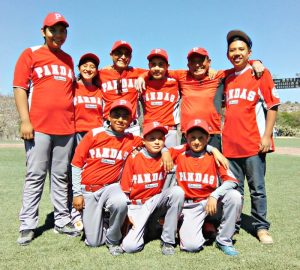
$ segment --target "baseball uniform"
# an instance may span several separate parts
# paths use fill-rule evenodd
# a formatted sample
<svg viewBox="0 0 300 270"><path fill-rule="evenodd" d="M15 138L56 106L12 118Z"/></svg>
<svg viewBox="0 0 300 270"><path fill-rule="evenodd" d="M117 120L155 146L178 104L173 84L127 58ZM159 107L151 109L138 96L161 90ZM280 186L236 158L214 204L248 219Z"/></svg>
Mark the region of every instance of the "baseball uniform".
<svg viewBox="0 0 300 270"><path fill-rule="evenodd" d="M176 177L178 185L185 191L185 201L182 213L183 217L182 224L179 230L180 242L180 249L191 252L199 251L202 247L205 241L202 232L202 227L206 216L205 207L209 196L213 196L218 200L218 204L222 207L222 217L216 241L223 245L232 246L232 242L231 238L235 230L235 223L241 211L241 195L237 191L233 189L237 185L238 181L233 175L230 170L226 170L222 167L217 166L213 156L204 151L196 153L191 150L187 151L179 155L176 160L177 169L176 170ZM218 176L222 181L222 185L218 188Z"/></svg>
<svg viewBox="0 0 300 270"><path fill-rule="evenodd" d="M142 145L141 138L128 133L120 134L115 133L111 130L102 127L91 130L87 133L77 147L72 162L72 170L73 192L74 196L84 195L85 207L83 210L83 221L86 238L86 243L91 246L98 246L102 245L106 242L110 244L119 244L121 237L121 228L127 213L127 199L125 195L122 191L118 182L121 171L126 158L134 148ZM103 215L104 211L110 212L109 227L104 229L103 222ZM73 169L80 171L81 180L76 178L76 173L73 175Z"/></svg>
<svg viewBox="0 0 300 270"><path fill-rule="evenodd" d="M34 130L34 140L25 140L27 172L24 185L22 207L19 218L21 222L20 231L32 229L36 229L38 222L38 208L42 193L45 179L48 169L51 168L51 173L50 177L51 185L51 196L54 207L54 213L55 225L59 227L63 227L70 222L70 217L67 202L68 187L67 178L67 174L72 148L74 128L74 117L73 94L72 87L74 76L72 59L69 55L62 51L51 51L45 46L28 47L21 55L16 64L13 83L14 91L22 91L22 89L28 91L28 99L30 120Z"/></svg>
<svg viewBox="0 0 300 270"><path fill-rule="evenodd" d="M161 154L152 155L145 149L135 155L129 156L126 162L122 176L121 183L122 190L127 194L131 203L128 207L128 213L129 219L133 222L133 226L123 240L122 247L128 253L136 252L142 250L144 245L144 236L146 226L150 219L164 216L165 220L161 237L163 242L171 244L175 244L175 236L177 229L178 218L180 214L184 198L184 194L181 188L176 186L166 189L162 191L166 176L162 163Z"/></svg>
<svg viewBox="0 0 300 270"><path fill-rule="evenodd" d="M251 213L255 221L253 224L256 229L269 229L270 223L266 220L267 208L267 203L264 176L266 167L265 158L265 154L259 153L259 145L265 130L266 120L266 112L273 107L279 105L280 103L270 72L266 69L263 75L259 80L254 76L252 68L249 66L239 72L233 74L226 79L225 84L225 102L226 110L222 141L224 154L230 161L234 174L240 180L239 190L243 195L244 189L244 178L247 177L248 183L250 189L252 206ZM274 144L273 140L270 151L274 151Z"/></svg>

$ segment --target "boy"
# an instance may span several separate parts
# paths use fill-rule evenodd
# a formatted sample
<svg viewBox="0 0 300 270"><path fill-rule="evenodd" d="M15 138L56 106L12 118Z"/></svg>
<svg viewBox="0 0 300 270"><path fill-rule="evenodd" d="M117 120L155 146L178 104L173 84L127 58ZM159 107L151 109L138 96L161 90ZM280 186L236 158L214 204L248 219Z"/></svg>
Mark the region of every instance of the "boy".
<svg viewBox="0 0 300 270"><path fill-rule="evenodd" d="M162 242L162 253L165 255L172 255L176 252L174 248L175 242L175 236L177 229L178 218L181 212L184 198L184 192L180 187L176 186L168 188L162 191L166 177L166 172L162 166L161 151L164 146L165 136L168 132L164 126L157 122L153 122L145 125L143 129L143 143L145 147L138 154L129 156L126 162L122 176L121 182L121 186L131 202L128 208L128 216L133 226L123 240L122 247L125 252L131 253L141 251L144 245L144 239L145 229L149 220L158 217L165 216L165 221L163 227L161 238Z"/></svg>
<svg viewBox="0 0 300 270"><path fill-rule="evenodd" d="M21 121L20 131L21 137L24 141L26 152L26 165L27 169L23 192L22 207L19 215L20 223L20 233L17 243L21 245L28 245L34 239L34 231L38 224L38 209L47 172L51 167L50 177L51 187L51 197L54 208L55 232L75 236L79 235L70 220L70 215L68 207L68 182L67 173L73 144L74 122L73 91L72 87L74 79L73 62L71 56L65 53L61 48L67 38L67 28L69 24L61 14L54 12L48 14L45 19L41 31L44 41L43 45L27 48L21 55L16 64L13 83L15 100Z"/></svg>
<svg viewBox="0 0 300 270"><path fill-rule="evenodd" d="M130 102L121 99L112 103L108 118L110 125L106 128L97 128L93 129L87 133L77 147L72 162L73 204L74 208L79 211L83 210L83 222L86 238L85 244L95 247L106 244L110 252L114 257L123 253L123 251L119 245L122 237L121 232L121 228L127 213L127 198L122 191L118 182L120 173L124 163L129 153L137 147L142 145L142 141L140 137L135 136L125 131L131 123L133 110ZM109 222L109 226L106 230L103 225L103 214L104 210L110 213Z"/></svg>
<svg viewBox="0 0 300 270"><path fill-rule="evenodd" d="M162 49L152 49L147 58L149 61L149 77L145 78L146 88L142 93L142 102L144 113L144 125L156 121L166 127L168 131L165 143L166 147L171 147L179 144L179 138L177 130L177 126L180 122L179 115L179 102L180 98L178 82L174 79L167 76L168 69L169 65L167 52Z"/></svg>
<svg viewBox="0 0 300 270"><path fill-rule="evenodd" d="M222 141L224 155L229 159L231 166L233 172L240 182L238 190L244 195L244 180L246 175L251 196L251 214L254 220L253 226L261 243L266 244L272 244L273 240L269 232L270 223L266 220L267 210L267 203L264 177L266 168L266 153L274 151L274 145L272 133L275 122L278 107L280 101L273 82L270 72L266 70L261 78L256 78L253 74L252 67L248 64L248 60L251 54L252 41L246 33L238 30L233 30L228 33L227 38L228 47L227 54L228 59L233 65L235 72L225 80L225 118Z"/></svg>
<svg viewBox="0 0 300 270"><path fill-rule="evenodd" d="M185 203L182 211L183 221L179 230L180 244L181 250L189 252L196 252L201 250L205 241L202 231L202 227L206 216L216 214L218 206L222 207L222 215L221 222L216 240L216 246L229 256L236 256L238 253L233 246L231 239L235 231L235 224L241 210L241 194L233 188L238 186L238 181L233 175L230 170L226 170L223 166L218 167L213 157L207 153L205 149L209 140L209 136L210 128L205 120L195 119L186 124L186 136L189 149L177 157L176 162L177 167L176 172L177 183L185 192ZM218 176L223 183L218 188Z"/></svg>

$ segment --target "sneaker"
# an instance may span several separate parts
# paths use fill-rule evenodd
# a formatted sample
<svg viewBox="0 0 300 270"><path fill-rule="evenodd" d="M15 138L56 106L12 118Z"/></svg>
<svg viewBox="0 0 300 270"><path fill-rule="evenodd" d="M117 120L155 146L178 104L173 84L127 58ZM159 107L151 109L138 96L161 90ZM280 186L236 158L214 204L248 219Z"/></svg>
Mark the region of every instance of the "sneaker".
<svg viewBox="0 0 300 270"><path fill-rule="evenodd" d="M109 251L112 256L118 256L124 253L124 252L120 245L117 245L106 243L107 248L108 246Z"/></svg>
<svg viewBox="0 0 300 270"><path fill-rule="evenodd" d="M162 246L162 254L165 255L174 255L175 253L175 249L173 245L167 243L163 243Z"/></svg>
<svg viewBox="0 0 300 270"><path fill-rule="evenodd" d="M26 229L28 230L23 230L21 231L19 236L17 240L17 242L18 244L23 246L27 245L33 240L34 236L34 231L30 229Z"/></svg>
<svg viewBox="0 0 300 270"><path fill-rule="evenodd" d="M273 244L273 240L272 237L267 229L259 229L257 232L257 236L259 240L262 244Z"/></svg>
<svg viewBox="0 0 300 270"><path fill-rule="evenodd" d="M55 233L64 234L74 237L76 237L80 235L80 232L78 231L77 230L71 222L69 222L69 223L62 227L59 227L55 225L54 230Z"/></svg>
<svg viewBox="0 0 300 270"><path fill-rule="evenodd" d="M240 253L232 246L227 246L223 245L216 241L216 247L222 251L225 255L232 256L236 256Z"/></svg>
<svg viewBox="0 0 300 270"><path fill-rule="evenodd" d="M74 225L75 229L80 232L83 231L83 224L82 220L79 220L75 222Z"/></svg>

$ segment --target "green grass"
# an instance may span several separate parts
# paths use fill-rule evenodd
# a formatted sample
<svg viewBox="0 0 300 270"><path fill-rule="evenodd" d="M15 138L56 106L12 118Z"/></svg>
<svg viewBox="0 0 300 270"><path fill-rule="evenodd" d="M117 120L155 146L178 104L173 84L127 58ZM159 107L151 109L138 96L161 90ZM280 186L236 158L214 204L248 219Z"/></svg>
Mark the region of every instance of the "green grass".
<svg viewBox="0 0 300 270"><path fill-rule="evenodd" d="M52 212L52 208L49 196L48 179L46 183L40 207L40 219L38 232L42 233L29 246L21 247L16 244L19 224L18 215L21 205L21 197L25 168L25 160L24 149L0 149L0 196L2 204L0 210L0 224L2 228L0 250L0 269L124 269L222 269L300 269L300 228L299 209L300 205L299 170L300 157L269 155L268 160L268 167L266 179L268 194L268 218L272 222L271 231L275 241L273 246L263 246L250 234L243 230L235 237L236 241L235 245L241 254L236 258L231 258L224 255L213 246L209 246L199 253L191 254L180 252L177 247L175 256L167 257L162 256L158 241L154 241L146 245L145 249L137 254L126 254L116 258L112 257L105 247L95 248L87 248L80 238L70 238L65 236L54 234L51 228L45 228L45 221L48 214ZM249 194L246 192L244 213L248 215L250 207Z"/></svg>
<svg viewBox="0 0 300 270"><path fill-rule="evenodd" d="M276 138L275 139L275 146L278 147L299 147L300 149L300 138L293 137L293 138L278 137Z"/></svg>

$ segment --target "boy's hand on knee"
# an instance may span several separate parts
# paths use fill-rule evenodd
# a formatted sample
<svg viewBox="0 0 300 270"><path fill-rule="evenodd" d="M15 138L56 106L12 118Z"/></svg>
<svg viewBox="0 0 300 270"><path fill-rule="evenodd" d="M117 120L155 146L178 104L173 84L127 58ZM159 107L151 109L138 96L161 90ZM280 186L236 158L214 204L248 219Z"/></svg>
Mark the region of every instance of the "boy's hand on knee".
<svg viewBox="0 0 300 270"><path fill-rule="evenodd" d="M208 215L212 215L216 214L217 210L217 199L213 197L209 197L207 201L206 208L205 206L205 211L206 211Z"/></svg>
<svg viewBox="0 0 300 270"><path fill-rule="evenodd" d="M76 210L81 211L85 206L84 199L82 195L78 196L77 196L73 198L73 206Z"/></svg>

